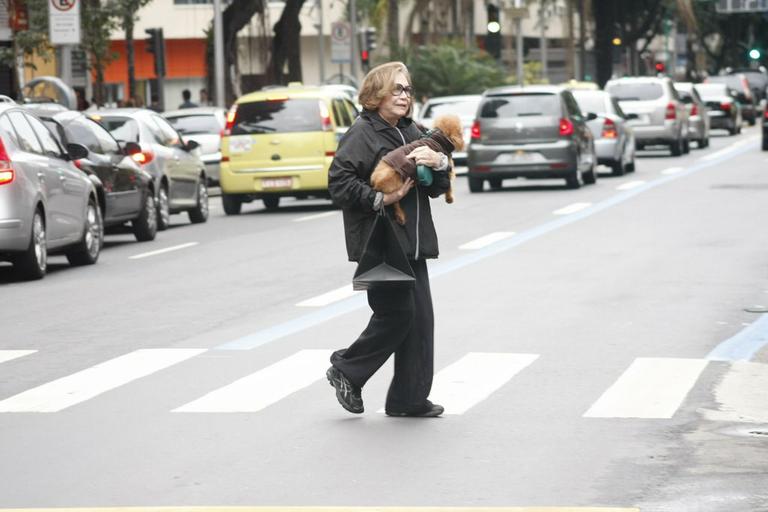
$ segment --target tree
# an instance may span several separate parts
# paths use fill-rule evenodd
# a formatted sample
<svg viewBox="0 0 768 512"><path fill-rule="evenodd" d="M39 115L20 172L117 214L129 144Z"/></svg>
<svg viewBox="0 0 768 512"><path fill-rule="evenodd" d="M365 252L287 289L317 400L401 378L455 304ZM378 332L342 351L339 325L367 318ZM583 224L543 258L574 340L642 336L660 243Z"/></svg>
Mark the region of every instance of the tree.
<svg viewBox="0 0 768 512"><path fill-rule="evenodd" d="M27 0L26 5L28 20L28 28L14 32L13 37L14 44L12 48L0 48L0 62L16 71L16 60L18 55L23 59L25 67L36 69L31 60L34 54L48 62L52 56L51 48L48 41L48 11L47 0ZM19 91L24 78L16 75L16 86ZM7 5L3 6L7 9Z"/></svg>
<svg viewBox="0 0 768 512"><path fill-rule="evenodd" d="M134 42L133 34L135 23L138 19L136 15L139 10L152 0L115 0L115 9L120 18L120 26L125 32L125 42L128 78L128 90L127 97L132 98L136 92Z"/></svg>
<svg viewBox="0 0 768 512"><path fill-rule="evenodd" d="M274 37L272 43L272 50L268 67L268 77L272 83L281 84L287 81L302 81L302 73L300 51L300 40L301 26L299 15L305 0L286 0L284 8L278 21L274 27ZM286 62L288 66L287 76L284 70Z"/></svg>
<svg viewBox="0 0 768 512"><path fill-rule="evenodd" d="M232 0L222 12L222 19L224 46L225 90L226 104L233 102L236 97L240 95L240 85L236 77L239 77L238 66L238 56L237 35L239 31L248 25L257 13L264 20L265 0ZM209 73L209 90L212 90L213 80L213 30L210 29L208 35L207 60Z"/></svg>
<svg viewBox="0 0 768 512"><path fill-rule="evenodd" d="M83 0L81 15L82 39L81 46L90 56L90 68L96 75L94 87L94 100L97 105L103 105L104 99L104 71L106 66L117 57L110 49L110 34L117 27L117 23L120 13L114 3L97 0Z"/></svg>

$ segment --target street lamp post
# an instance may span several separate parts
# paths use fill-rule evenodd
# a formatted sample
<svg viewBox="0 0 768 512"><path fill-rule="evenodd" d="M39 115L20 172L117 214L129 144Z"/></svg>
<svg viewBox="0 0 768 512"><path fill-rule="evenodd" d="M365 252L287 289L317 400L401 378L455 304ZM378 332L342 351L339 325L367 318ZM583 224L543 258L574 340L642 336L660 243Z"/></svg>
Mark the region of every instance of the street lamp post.
<svg viewBox="0 0 768 512"><path fill-rule="evenodd" d="M223 26L221 0L213 0L214 14L214 85L215 89L214 104L219 107L226 107L226 103L224 77L224 55Z"/></svg>

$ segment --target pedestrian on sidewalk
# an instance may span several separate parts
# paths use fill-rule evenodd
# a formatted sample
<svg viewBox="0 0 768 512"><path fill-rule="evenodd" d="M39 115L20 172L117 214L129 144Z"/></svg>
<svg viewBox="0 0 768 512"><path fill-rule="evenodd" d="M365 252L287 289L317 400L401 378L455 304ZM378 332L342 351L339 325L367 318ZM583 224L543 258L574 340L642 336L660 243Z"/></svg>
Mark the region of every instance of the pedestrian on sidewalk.
<svg viewBox="0 0 768 512"><path fill-rule="evenodd" d="M434 318L426 260L438 257L438 242L430 207L430 199L445 193L451 187L447 172L438 172L431 186L422 186L408 178L399 190L386 194L374 190L369 183L371 173L381 158L390 151L419 139L424 135L410 118L414 93L410 76L405 65L400 62L391 62L374 68L364 78L358 98L364 110L341 139L329 171L329 191L334 203L342 207L347 251L349 261L358 261L377 213L384 207L392 215L390 205L398 201L405 211L407 219L405 226L394 224L415 276L414 288L384 290L373 288L367 291L368 302L373 312L367 327L349 347L334 352L326 375L342 407L353 413L363 413L361 390L373 374L394 354L394 375L386 397L385 412L391 416L431 417L442 415L444 408L428 400L433 380L433 346ZM446 170L449 164L442 154L425 147L419 147L407 156L417 163L439 170Z"/></svg>

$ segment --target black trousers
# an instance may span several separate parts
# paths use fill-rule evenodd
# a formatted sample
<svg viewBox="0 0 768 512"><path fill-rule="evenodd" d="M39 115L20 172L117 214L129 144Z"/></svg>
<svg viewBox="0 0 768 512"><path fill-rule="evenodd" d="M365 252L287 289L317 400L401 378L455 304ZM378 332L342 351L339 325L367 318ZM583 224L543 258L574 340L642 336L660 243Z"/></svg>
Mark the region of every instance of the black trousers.
<svg viewBox="0 0 768 512"><path fill-rule="evenodd" d="M373 313L367 327L350 347L334 352L331 357L331 363L338 369L355 385L362 388L369 379L394 352L395 356L394 375L387 394L386 409L400 411L417 410L423 407L431 390L433 375L434 316L426 260L410 261L415 274L415 287L400 291L386 291L368 290L368 301Z"/></svg>

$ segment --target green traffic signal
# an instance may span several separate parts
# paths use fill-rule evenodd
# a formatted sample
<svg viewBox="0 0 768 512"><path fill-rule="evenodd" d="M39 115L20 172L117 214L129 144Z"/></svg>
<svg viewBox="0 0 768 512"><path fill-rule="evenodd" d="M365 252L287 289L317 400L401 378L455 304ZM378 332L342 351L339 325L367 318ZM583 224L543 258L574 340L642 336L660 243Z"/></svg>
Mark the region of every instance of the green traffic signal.
<svg viewBox="0 0 768 512"><path fill-rule="evenodd" d="M755 60L759 60L761 57L761 51L755 48L751 48L748 54L750 59Z"/></svg>

